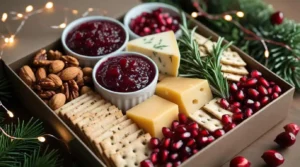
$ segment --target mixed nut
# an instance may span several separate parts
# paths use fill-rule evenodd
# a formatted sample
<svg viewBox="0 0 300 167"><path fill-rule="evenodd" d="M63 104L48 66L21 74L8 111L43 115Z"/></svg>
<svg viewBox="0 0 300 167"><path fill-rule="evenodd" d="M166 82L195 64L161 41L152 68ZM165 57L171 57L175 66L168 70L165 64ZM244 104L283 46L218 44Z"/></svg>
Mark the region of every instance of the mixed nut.
<svg viewBox="0 0 300 167"><path fill-rule="evenodd" d="M85 93L91 90L92 80L92 67L87 67L81 68L78 60L74 57L67 55L63 55L60 51L56 51L50 50L48 53L45 49L41 49L35 56L31 65L25 65L20 69L19 74L20 78L30 87L35 91L40 98L42 98L45 103L49 105L50 108L54 110L62 106L67 102L72 100L76 98L80 95Z"/></svg>

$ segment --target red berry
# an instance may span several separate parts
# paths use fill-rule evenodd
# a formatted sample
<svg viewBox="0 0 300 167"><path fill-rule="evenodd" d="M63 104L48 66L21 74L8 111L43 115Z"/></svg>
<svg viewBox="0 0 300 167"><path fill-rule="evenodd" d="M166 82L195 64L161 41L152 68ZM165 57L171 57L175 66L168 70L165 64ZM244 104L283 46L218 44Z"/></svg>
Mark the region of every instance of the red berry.
<svg viewBox="0 0 300 167"><path fill-rule="evenodd" d="M261 108L261 103L259 101L255 101L253 105L254 110L257 111Z"/></svg>
<svg viewBox="0 0 300 167"><path fill-rule="evenodd" d="M203 128L200 132L200 135L203 136L208 136L210 134L208 130L204 129Z"/></svg>
<svg viewBox="0 0 300 167"><path fill-rule="evenodd" d="M248 79L245 83L245 86L250 87L252 87L256 85L258 81L257 80L256 78L252 78Z"/></svg>
<svg viewBox="0 0 300 167"><path fill-rule="evenodd" d="M238 91L238 85L237 87L236 83L232 83L230 86L230 89L231 93L234 93Z"/></svg>
<svg viewBox="0 0 300 167"><path fill-rule="evenodd" d="M210 135L209 137L208 135L208 144L212 143L215 139L215 137Z"/></svg>
<svg viewBox="0 0 300 167"><path fill-rule="evenodd" d="M250 167L251 165L251 163L245 158L241 156L238 156L236 157L230 161L230 167Z"/></svg>
<svg viewBox="0 0 300 167"><path fill-rule="evenodd" d="M175 152L173 154L172 152L169 156L169 158L171 161L175 161L179 158L179 154Z"/></svg>
<svg viewBox="0 0 300 167"><path fill-rule="evenodd" d="M169 138L166 138L162 139L162 140L160 145L162 149L163 148L168 149L170 147L171 143L171 139Z"/></svg>
<svg viewBox="0 0 300 167"><path fill-rule="evenodd" d="M186 146L193 148L191 147L195 146L196 142L196 140L192 138L190 138L190 139L186 141Z"/></svg>
<svg viewBox="0 0 300 167"><path fill-rule="evenodd" d="M187 130L184 125L180 125L176 127L178 128L175 129L175 131L177 134L181 134L187 131Z"/></svg>
<svg viewBox="0 0 300 167"><path fill-rule="evenodd" d="M145 34L150 34L151 33L151 29L148 27L144 27L144 29L143 30Z"/></svg>
<svg viewBox="0 0 300 167"><path fill-rule="evenodd" d="M236 95L236 96L239 101L243 101L245 97L244 92L241 90L239 90Z"/></svg>
<svg viewBox="0 0 300 167"><path fill-rule="evenodd" d="M168 138L172 138L173 137L173 133L169 128L165 127L162 128L162 132L164 136L164 137Z"/></svg>
<svg viewBox="0 0 300 167"><path fill-rule="evenodd" d="M153 164L157 164L158 160L158 153L156 152L152 152L150 156L150 159Z"/></svg>
<svg viewBox="0 0 300 167"><path fill-rule="evenodd" d="M172 122L171 129L174 130L175 130L180 123L178 122L180 121L175 120Z"/></svg>
<svg viewBox="0 0 300 167"><path fill-rule="evenodd" d="M185 132L181 134L180 133L180 137L179 135L180 139L184 139L183 140L190 138L188 137L191 137L191 133L189 132Z"/></svg>
<svg viewBox="0 0 300 167"><path fill-rule="evenodd" d="M241 103L239 102L233 102L231 106L232 107L240 108L241 107Z"/></svg>
<svg viewBox="0 0 300 167"><path fill-rule="evenodd" d="M148 159L144 160L140 162L140 167L154 167L153 163Z"/></svg>
<svg viewBox="0 0 300 167"><path fill-rule="evenodd" d="M182 140L178 140L177 142L172 143L171 149L174 151L179 150L183 145L184 144Z"/></svg>
<svg viewBox="0 0 300 167"><path fill-rule="evenodd" d="M279 94L275 92L272 94L272 99L277 99L279 96Z"/></svg>
<svg viewBox="0 0 300 167"><path fill-rule="evenodd" d="M230 124L226 125L222 128L226 131L224 132L227 132L231 130L236 127L236 124L234 123L232 123Z"/></svg>
<svg viewBox="0 0 300 167"><path fill-rule="evenodd" d="M152 149L154 149L158 147L160 143L160 140L157 138L151 138L149 143L149 147Z"/></svg>
<svg viewBox="0 0 300 167"><path fill-rule="evenodd" d="M180 124L186 124L188 121L188 119L184 114L180 113L179 112L178 116Z"/></svg>
<svg viewBox="0 0 300 167"><path fill-rule="evenodd" d="M199 129L199 125L195 122L193 122L191 123L187 126L188 131L189 130L190 131L194 129Z"/></svg>
<svg viewBox="0 0 300 167"><path fill-rule="evenodd" d="M285 125L284 128L286 132L290 132L294 134L295 135L297 135L299 131L299 126L298 125L294 123L292 123Z"/></svg>
<svg viewBox="0 0 300 167"><path fill-rule="evenodd" d="M225 131L221 129L218 129L213 132L213 136L216 138L218 138L224 135L225 133Z"/></svg>
<svg viewBox="0 0 300 167"><path fill-rule="evenodd" d="M253 114L253 110L251 108L247 108L244 113L245 118L248 118L252 116Z"/></svg>
<svg viewBox="0 0 300 167"><path fill-rule="evenodd" d="M208 143L208 137L204 136L198 136L196 139L196 141L199 147L205 147Z"/></svg>
<svg viewBox="0 0 300 167"><path fill-rule="evenodd" d="M199 135L199 131L196 129L194 129L189 132L191 132L191 136L194 138L198 136Z"/></svg>
<svg viewBox="0 0 300 167"><path fill-rule="evenodd" d="M240 113L233 113L232 118L233 122L239 123L243 121L244 120L244 116L242 112L238 112Z"/></svg>
<svg viewBox="0 0 300 167"><path fill-rule="evenodd" d="M245 76L244 76L240 78L240 82L246 82L247 81L247 77Z"/></svg>
<svg viewBox="0 0 300 167"><path fill-rule="evenodd" d="M258 78L262 76L262 73L256 70L253 70L251 73L251 77L254 78Z"/></svg>
<svg viewBox="0 0 300 167"><path fill-rule="evenodd" d="M282 92L281 88L277 85L276 84L273 88L273 91L279 94Z"/></svg>
<svg viewBox="0 0 300 167"><path fill-rule="evenodd" d="M235 107L234 107L232 109L231 107L231 112L234 113L239 113L243 111L239 108Z"/></svg>
<svg viewBox="0 0 300 167"><path fill-rule="evenodd" d="M223 125L226 125L232 123L232 119L230 115L226 114L222 116L221 120Z"/></svg>
<svg viewBox="0 0 300 167"><path fill-rule="evenodd" d="M269 97L268 96L264 96L260 101L262 106L263 106L267 105L270 101Z"/></svg>
<svg viewBox="0 0 300 167"><path fill-rule="evenodd" d="M227 109L229 107L229 103L226 99L222 98L220 101L220 106L225 109Z"/></svg>
<svg viewBox="0 0 300 167"><path fill-rule="evenodd" d="M170 17L166 19L166 23L170 25L171 24L173 23L173 19Z"/></svg>
<svg viewBox="0 0 300 167"><path fill-rule="evenodd" d="M282 147L289 147L293 145L296 141L296 137L293 133L289 132L283 132L279 134L274 141L279 145Z"/></svg>
<svg viewBox="0 0 300 167"><path fill-rule="evenodd" d="M284 162L284 158L281 154L274 150L269 150L267 151L262 155L262 159L265 161L268 166L275 167L282 165Z"/></svg>
<svg viewBox="0 0 300 167"><path fill-rule="evenodd" d="M270 19L272 24L274 25L278 25L282 24L283 20L284 20L284 16L282 12L278 11L272 14Z"/></svg>
<svg viewBox="0 0 300 167"><path fill-rule="evenodd" d="M254 101L252 99L248 99L245 101L245 105L249 106L253 106L254 105Z"/></svg>
<svg viewBox="0 0 300 167"><path fill-rule="evenodd" d="M255 89L251 88L249 89L248 90L248 95L253 98L256 99L258 98L259 94L259 92Z"/></svg>
<svg viewBox="0 0 300 167"><path fill-rule="evenodd" d="M260 94L265 96L268 95L268 91L264 86L260 85L258 88L258 90Z"/></svg>
<svg viewBox="0 0 300 167"><path fill-rule="evenodd" d="M268 93L268 94L272 94L273 93L273 89L271 87L267 89Z"/></svg>
<svg viewBox="0 0 300 167"><path fill-rule="evenodd" d="M167 160L169 155L169 151L167 150L161 150L158 155L159 157L160 162L165 163L166 163Z"/></svg>
<svg viewBox="0 0 300 167"><path fill-rule="evenodd" d="M268 88L270 86L268 81L262 77L260 77L258 81L261 85Z"/></svg>

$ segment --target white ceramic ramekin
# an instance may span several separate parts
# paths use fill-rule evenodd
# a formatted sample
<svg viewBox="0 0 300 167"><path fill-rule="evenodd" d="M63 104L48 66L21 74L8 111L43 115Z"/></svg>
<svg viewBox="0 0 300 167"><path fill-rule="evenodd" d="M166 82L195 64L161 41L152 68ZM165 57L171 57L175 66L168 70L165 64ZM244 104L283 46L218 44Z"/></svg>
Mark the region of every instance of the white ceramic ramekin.
<svg viewBox="0 0 300 167"><path fill-rule="evenodd" d="M127 12L124 18L124 24L129 33L130 39L135 39L141 37L135 33L130 29L129 25L131 21L131 19L133 19L135 18L144 12L150 12L156 9L161 8L162 8L163 12L167 12L172 16L181 16L178 9L170 5L164 3L154 2L151 2L147 3L143 3L134 7ZM177 39L178 38L180 37L182 33L180 29L175 33Z"/></svg>
<svg viewBox="0 0 300 167"><path fill-rule="evenodd" d="M126 49L125 48L129 39L129 35L127 30L123 24L119 21L115 19L103 16L88 16L90 17L85 17L75 20L68 25L64 30L61 37L62 44L65 51L68 55L71 55L75 57L79 60L80 64L84 66L92 66L96 64L98 60L107 56L109 56L122 51ZM71 31L78 26L84 23L91 21L96 21L98 20L104 20L113 22L119 25L124 31L126 36L123 44L120 48L113 52L105 55L97 56L92 56L82 55L77 53L73 51L68 47L66 43L66 39L70 31Z"/></svg>
<svg viewBox="0 0 300 167"><path fill-rule="evenodd" d="M113 55L104 57L105 58L100 59L94 67L92 75L95 89L104 98L109 101L123 111L123 113L124 113L129 109L144 101L150 97L154 94L158 78L158 74L159 74L158 68L154 61L148 57L142 54L134 52L120 52ZM149 62L153 64L155 68L155 76L153 80L149 85L144 88L137 91L131 92L118 92L109 90L105 88L97 82L96 75L96 73L100 65L109 58L112 57L121 56L125 56L128 55L134 55L146 58Z"/></svg>

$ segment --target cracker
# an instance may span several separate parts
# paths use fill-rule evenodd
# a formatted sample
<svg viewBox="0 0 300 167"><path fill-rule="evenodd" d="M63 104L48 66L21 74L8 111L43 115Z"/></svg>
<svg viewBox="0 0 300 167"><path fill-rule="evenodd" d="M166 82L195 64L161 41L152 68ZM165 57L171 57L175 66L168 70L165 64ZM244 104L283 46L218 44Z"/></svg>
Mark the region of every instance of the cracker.
<svg viewBox="0 0 300 167"><path fill-rule="evenodd" d="M221 63L223 64L235 66L245 66L247 65L241 57L239 56L237 52L231 52L225 51L221 57Z"/></svg>
<svg viewBox="0 0 300 167"><path fill-rule="evenodd" d="M214 116L218 119L221 120L221 119L223 115L227 114L231 116L232 114L231 112L222 108L221 107L218 103L219 99L220 100L219 98L216 98L212 100L207 104L203 106L205 107L202 107L208 112Z"/></svg>
<svg viewBox="0 0 300 167"><path fill-rule="evenodd" d="M227 80L238 82L243 76L241 75L233 74L224 72L223 75Z"/></svg>
<svg viewBox="0 0 300 167"><path fill-rule="evenodd" d="M148 147L148 142L149 142L151 138L150 134L146 134L140 137L129 145L124 148L117 153L112 155L112 160L115 166L118 167L125 167L123 166L132 167L139 166L139 163L145 159L147 159L151 152L151 151Z"/></svg>
<svg viewBox="0 0 300 167"><path fill-rule="evenodd" d="M200 109L198 110L192 114L190 114L190 118L196 122L203 127L211 132L214 132L215 130L223 128L223 127L222 123L218 120L212 117L203 111L203 110Z"/></svg>
<svg viewBox="0 0 300 167"><path fill-rule="evenodd" d="M206 38L201 35L197 33L194 33L194 37L198 44L201 45L205 45L203 44L207 42L211 40L207 38Z"/></svg>
<svg viewBox="0 0 300 167"><path fill-rule="evenodd" d="M235 66L228 65L222 64L221 69L222 72L230 73L234 74L243 75L247 75L249 74L246 68L242 66L239 67Z"/></svg>

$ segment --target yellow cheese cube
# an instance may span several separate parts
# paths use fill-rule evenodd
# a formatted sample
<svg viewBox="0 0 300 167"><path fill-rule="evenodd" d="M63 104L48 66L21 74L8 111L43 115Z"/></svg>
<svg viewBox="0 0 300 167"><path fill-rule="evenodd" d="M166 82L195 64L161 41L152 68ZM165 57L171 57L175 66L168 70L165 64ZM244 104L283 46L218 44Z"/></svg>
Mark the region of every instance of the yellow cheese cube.
<svg viewBox="0 0 300 167"><path fill-rule="evenodd" d="M188 115L194 112L199 109L211 100L212 100L213 97L207 80L201 79L188 78L174 77L167 77L157 84L156 90L155 94L172 102L178 104L180 112L186 115Z"/></svg>
<svg viewBox="0 0 300 167"><path fill-rule="evenodd" d="M165 127L170 127L173 120L177 120L178 116L179 110L177 105L158 96L154 95L152 97L132 108L126 112L126 115L136 123L139 127L143 129L147 132L151 134L152 137L156 137L160 138L163 137L162 132L162 128Z"/></svg>

